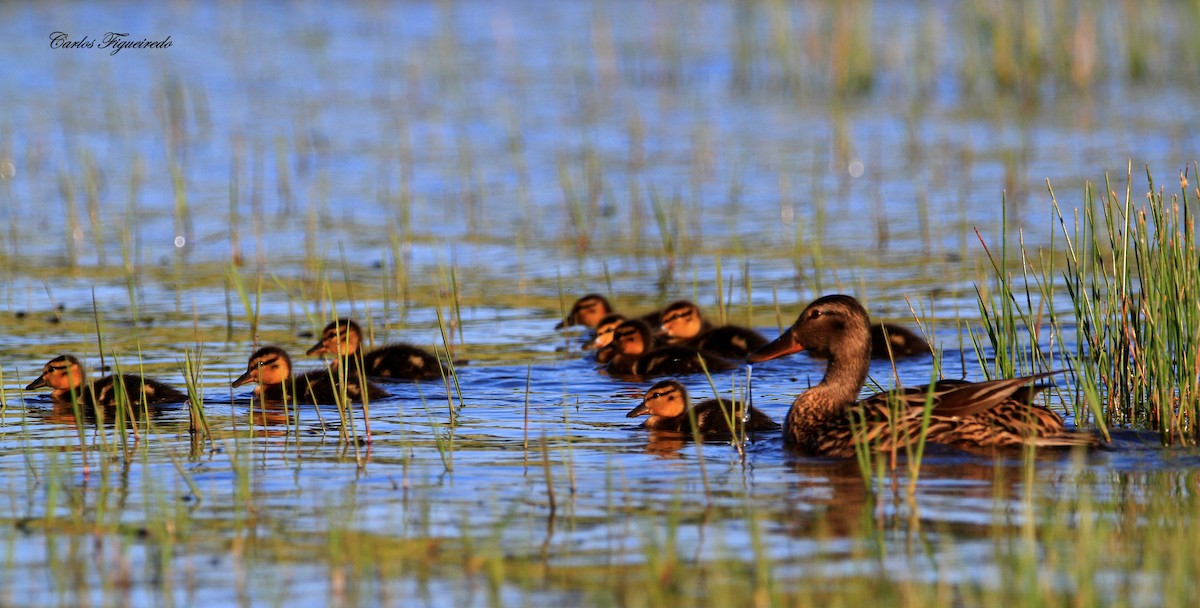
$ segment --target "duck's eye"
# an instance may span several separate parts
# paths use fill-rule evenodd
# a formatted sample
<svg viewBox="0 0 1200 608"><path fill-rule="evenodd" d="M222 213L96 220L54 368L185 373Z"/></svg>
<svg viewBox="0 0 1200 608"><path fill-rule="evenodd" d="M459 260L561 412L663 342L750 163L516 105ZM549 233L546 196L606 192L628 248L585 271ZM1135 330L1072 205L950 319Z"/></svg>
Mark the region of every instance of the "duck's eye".
<svg viewBox="0 0 1200 608"><path fill-rule="evenodd" d="M821 310L817 309L810 312L810 318L814 319L818 318L823 315Z"/></svg>

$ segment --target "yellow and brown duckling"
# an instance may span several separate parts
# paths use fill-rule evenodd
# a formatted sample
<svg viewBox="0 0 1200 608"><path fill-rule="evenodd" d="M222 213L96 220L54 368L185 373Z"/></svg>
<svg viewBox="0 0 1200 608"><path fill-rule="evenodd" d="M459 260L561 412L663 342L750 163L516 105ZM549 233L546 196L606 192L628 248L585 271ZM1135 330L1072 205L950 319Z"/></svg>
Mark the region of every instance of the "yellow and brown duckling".
<svg viewBox="0 0 1200 608"><path fill-rule="evenodd" d="M750 405L748 417L744 417L740 405L735 411L733 399L710 399L690 407L690 399L686 387L675 380L664 380L651 387L645 394L644 401L629 412L626 417L650 416L641 426L654 430L691 433L693 429L702 434L731 434L733 428L750 432L778 430L780 425ZM731 429L730 420L734 423Z"/></svg>
<svg viewBox="0 0 1200 608"><path fill-rule="evenodd" d="M51 399L57 402L68 403L77 398L80 403L105 407L114 405L120 401L120 395L126 395L130 403L149 404L174 403L187 401L186 394L162 382L136 374L115 374L89 382L86 373L78 359L71 355L63 355L46 362L41 375L27 386L26 391L46 387L52 387Z"/></svg>
<svg viewBox="0 0 1200 608"><path fill-rule="evenodd" d="M442 377L442 369L436 356L422 348L406 343L393 343L361 354L362 332L358 324L350 319L338 319L328 324L322 332L321 340L307 351L308 356L330 354L334 356L334 367L341 361L347 361L356 366L360 356L363 368L369 377L393 379L436 379Z"/></svg>
<svg viewBox="0 0 1200 608"><path fill-rule="evenodd" d="M296 377L292 377L292 364L289 356L283 349L275 346L268 346L259 349L250 357L246 372L232 382L232 387L238 387L253 381L258 384L254 392L265 401L292 401L316 404L337 404L342 397L341 370L331 369L321 369L308 372ZM348 373L344 379L345 396L355 402L362 402L364 393L372 400L390 397L388 392L355 374Z"/></svg>
<svg viewBox="0 0 1200 608"><path fill-rule="evenodd" d="M740 360L769 342L766 338L753 329L734 325L714 326L703 318L701 311L693 302L682 300L671 304L664 309L661 316L661 327L670 344L680 344L731 359Z"/></svg>
<svg viewBox="0 0 1200 608"><path fill-rule="evenodd" d="M1094 446L1099 440L1091 434L1066 430L1063 420L1051 410L1029 403L1041 387L1030 384L1050 375L1046 374L984 382L940 381L932 385L876 394L861 400L857 398L867 376L871 355L870 325L868 314L853 297L840 295L822 297L807 306L793 325L778 338L749 357L751 364L805 350L829 360L823 381L797 397L784 422L784 440L810 453L836 457L854 456L858 445L885 452L916 442L920 436L926 399L932 399L933 407L926 432L926 441L968 448L998 448L1027 445L1043 447ZM889 407L889 400L898 400L909 407Z"/></svg>
<svg viewBox="0 0 1200 608"><path fill-rule="evenodd" d="M606 348L612 341L616 328L628 319L619 313L613 313L603 318L597 325L592 339L584 345L584 350L597 350L596 359L598 363L607 364L615 354L615 350Z"/></svg>
<svg viewBox="0 0 1200 608"><path fill-rule="evenodd" d="M556 330L574 326L581 325L590 329L596 327L600 320L614 311L606 297L592 292L576 300L566 318L556 325Z"/></svg>
<svg viewBox="0 0 1200 608"><path fill-rule="evenodd" d="M614 351L606 369L612 376L627 377L646 377L700 373L706 369L711 373L735 368L735 364L717 356L683 346L667 346L653 349L653 339L649 328L644 322L637 320L627 320L619 325L614 331L612 342L605 348Z"/></svg>

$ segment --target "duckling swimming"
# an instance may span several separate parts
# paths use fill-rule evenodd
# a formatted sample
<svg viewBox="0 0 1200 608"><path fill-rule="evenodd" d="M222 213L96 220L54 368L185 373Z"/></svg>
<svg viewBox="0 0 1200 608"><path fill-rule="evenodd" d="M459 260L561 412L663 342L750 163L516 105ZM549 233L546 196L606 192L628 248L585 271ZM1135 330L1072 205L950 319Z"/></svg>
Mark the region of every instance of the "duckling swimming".
<svg viewBox="0 0 1200 608"><path fill-rule="evenodd" d="M583 296L576 301L565 319L556 325L555 329L562 329L577 325L581 325L588 328L595 328L601 319L613 312L611 305L605 297L599 294L592 293Z"/></svg>
<svg viewBox="0 0 1200 608"><path fill-rule="evenodd" d="M710 372L724 371L735 368L734 364L720 357L683 346L669 346L652 349L652 339L649 327L643 321L629 320L622 323L615 329L612 341L606 348L614 351L607 367L608 373L615 376L629 376L646 377L700 373L706 369Z"/></svg>
<svg viewBox="0 0 1200 608"><path fill-rule="evenodd" d="M604 348L612 342L613 335L617 327L627 320L622 314L614 313L605 317L597 324L593 338L584 346L584 350L597 350L596 357L597 362L607 364L615 354L615 350Z"/></svg>
<svg viewBox="0 0 1200 608"><path fill-rule="evenodd" d="M823 381L798 396L786 416L783 439L810 453L838 457L854 456L858 447L887 452L920 441L927 399L934 405L925 428L925 441L969 448L998 448L1027 445L1043 447L1094 446L1099 440L1092 434L1067 430L1062 419L1049 409L1031 404L1031 400L1042 387L1029 385L1056 372L982 382L943 380L931 385L875 394L859 401L858 394L865 382L871 358L870 322L867 313L854 298L840 294L820 298L805 308L795 323L776 340L751 355L748 361L754 364L806 349L829 361ZM902 407L896 412L897 399Z"/></svg>
<svg viewBox="0 0 1200 608"><path fill-rule="evenodd" d="M649 429L689 433L693 430L692 422L694 418L696 431L703 434L731 434L730 419L738 431L768 431L780 429L780 425L755 408L750 407L748 420L744 420L741 409L733 412L734 402L730 399L721 400L713 399L704 401L691 407L691 413L687 412L690 401L687 390L682 384L674 380L664 380L654 385L646 392L644 401L626 415L630 418L649 414L642 426Z"/></svg>
<svg viewBox="0 0 1200 608"><path fill-rule="evenodd" d="M661 318L661 327L670 344L679 344L730 359L740 360L769 342L766 338L752 329L735 325L714 326L704 319L698 307L690 301L682 300L671 304L663 310Z"/></svg>
<svg viewBox="0 0 1200 608"><path fill-rule="evenodd" d="M394 343L372 350L364 355L361 354L362 332L358 324L350 319L338 319L328 324L322 332L321 341L309 349L306 354L310 356L329 353L335 357L332 367L343 361L352 361L356 366L360 356L367 376L391 379L436 379L442 377L442 370L436 356L421 348L407 343Z"/></svg>
<svg viewBox="0 0 1200 608"><path fill-rule="evenodd" d="M46 362L41 375L27 386L26 391L48 386L52 388L51 399L57 402L69 403L76 397L84 404L105 407L115 405L122 394L127 395L129 402L140 404L176 403L187 401L187 395L162 382L136 374L114 374L92 382L86 380L87 375L78 359L71 355L63 355Z"/></svg>
<svg viewBox="0 0 1200 608"><path fill-rule="evenodd" d="M232 382L232 386L237 387L253 381L259 385L253 391L265 401L284 401L294 394L296 401L315 404L337 404L341 396L341 387L335 380L340 380L341 370L321 369L308 372L292 378L292 366L289 355L280 347L268 346L259 349L250 357L246 372ZM351 401L362 402L364 390L370 400L385 398L391 395L375 384L360 378L357 374L347 373L345 380L345 394Z"/></svg>

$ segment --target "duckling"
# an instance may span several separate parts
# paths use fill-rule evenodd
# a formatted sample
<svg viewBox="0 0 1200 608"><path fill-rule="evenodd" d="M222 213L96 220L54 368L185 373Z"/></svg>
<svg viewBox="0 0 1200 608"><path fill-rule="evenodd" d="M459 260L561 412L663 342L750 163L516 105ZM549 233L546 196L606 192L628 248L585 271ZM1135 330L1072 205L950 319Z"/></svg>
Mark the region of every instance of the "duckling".
<svg viewBox="0 0 1200 608"><path fill-rule="evenodd" d="M914 332L902 326L882 322L872 324L870 328L871 350L871 358L876 359L889 359L889 342L891 356L898 358L924 355L928 356L932 354L932 349L926 340Z"/></svg>
<svg viewBox="0 0 1200 608"><path fill-rule="evenodd" d="M581 297L574 303L570 312L564 320L556 325L555 329L562 329L577 325L581 325L588 328L595 328L601 319L613 312L612 308L608 300L600 294L591 293Z"/></svg>
<svg viewBox="0 0 1200 608"><path fill-rule="evenodd" d="M590 329L596 328L600 322L608 316L613 314L613 310L608 300L600 294L590 293L576 300L566 318L555 326L555 329L562 329L577 325L581 325ZM637 318L648 324L657 325L661 313L657 311L652 311Z"/></svg>
<svg viewBox="0 0 1200 608"><path fill-rule="evenodd" d="M48 386L52 388L51 399L57 402L70 403L74 397L84 404L105 407L115 405L118 401L118 395L124 392L132 403L145 404L176 403L188 400L186 394L162 382L136 374L114 374L92 382L86 380L87 375L78 359L71 355L61 355L46 363L40 376L27 386L26 391Z"/></svg>
<svg viewBox="0 0 1200 608"><path fill-rule="evenodd" d="M283 401L288 399L288 395L295 395L296 401L317 404L336 404L341 395L341 388L335 381L340 374L340 370L322 369L307 372L297 377L292 377L292 366L289 355L280 347L268 346L259 349L250 357L246 372L232 382L232 387L238 387L250 382L256 382L255 394L265 401ZM356 374L351 373L346 376L345 394L351 401L362 402L364 390L368 398L373 400L387 397L391 394L374 384L361 378Z"/></svg>
<svg viewBox="0 0 1200 608"><path fill-rule="evenodd" d="M920 440L926 401L932 399L933 408L925 431L925 441L965 448L998 448L1027 445L1042 447L1097 446L1098 438L1088 433L1067 430L1062 419L1049 409L1029 403L1042 387L1029 385L1057 372L983 382L943 380L931 385L879 393L861 400L857 397L864 384L871 359L870 320L865 310L852 296L834 295L820 298L809 305L785 333L747 358L750 363L765 361L806 349L830 361L822 381L796 398L787 415L784 428L784 441L810 453L836 457L852 457L859 446L881 451L895 450ZM897 401L909 407L894 408Z"/></svg>
<svg viewBox="0 0 1200 608"><path fill-rule="evenodd" d="M360 357L367 376L391 379L436 379L442 377L441 367L436 356L421 348L407 343L394 343L373 350ZM335 356L332 368L342 361L350 360L356 364L361 353L362 332L358 324L349 319L337 319L326 326L322 332L321 341L309 349L306 354L310 356L329 353Z"/></svg>
<svg viewBox="0 0 1200 608"><path fill-rule="evenodd" d="M619 325L627 320L622 314L614 313L605 317L597 324L593 338L584 346L584 350L597 350L596 357L597 362L607 364L615 353L613 349L604 348L612 341L614 331Z"/></svg>
<svg viewBox="0 0 1200 608"><path fill-rule="evenodd" d="M698 307L690 301L682 300L671 304L663 310L661 321L662 330L668 337L668 343L684 345L730 359L743 360L747 355L768 343L766 338L752 329L735 325L714 326L704 319Z"/></svg>
<svg viewBox="0 0 1200 608"><path fill-rule="evenodd" d="M626 415L631 418L649 414L649 418L641 425L648 429L691 433L693 418L697 432L704 434L731 434L731 429L729 421L731 416L737 429L751 432L776 430L780 429L780 425L755 408L750 407L748 419L743 419L742 411L729 411L735 406L732 399L719 400L713 399L704 401L691 407L691 414L687 410L691 402L687 390L682 384L674 380L664 380L651 387L645 394L644 400Z"/></svg>
<svg viewBox="0 0 1200 608"><path fill-rule="evenodd" d="M629 376L648 377L666 375L679 375L703 372L706 367L709 372L725 371L736 367L733 363L714 355L683 346L669 346L653 349L650 328L640 320L626 320L615 329L612 342L604 348L614 350L607 367L608 373L615 376Z"/></svg>

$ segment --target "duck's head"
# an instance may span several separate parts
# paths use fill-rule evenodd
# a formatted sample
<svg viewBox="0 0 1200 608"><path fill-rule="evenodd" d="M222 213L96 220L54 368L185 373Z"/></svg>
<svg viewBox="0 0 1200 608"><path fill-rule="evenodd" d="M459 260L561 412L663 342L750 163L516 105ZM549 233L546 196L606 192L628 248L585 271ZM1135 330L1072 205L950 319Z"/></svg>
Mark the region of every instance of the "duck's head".
<svg viewBox="0 0 1200 608"><path fill-rule="evenodd" d="M305 353L310 356L329 353L337 357L348 357L359 349L361 343L362 333L358 324L349 319L337 319L326 326L322 332L320 341Z"/></svg>
<svg viewBox="0 0 1200 608"><path fill-rule="evenodd" d="M565 320L556 325L556 330L576 325L582 325L589 328L595 328L604 317L612 313L612 309L607 299L599 294L592 293L579 298L574 304Z"/></svg>
<svg viewBox="0 0 1200 608"><path fill-rule="evenodd" d="M870 359L869 315L854 297L843 295L830 295L818 299L807 306L794 324L778 338L749 355L747 362L755 363L806 350L819 357L844 360Z"/></svg>
<svg viewBox="0 0 1200 608"><path fill-rule="evenodd" d="M659 417L672 418L683 414L690 402L686 388L679 382L672 380L664 380L651 387L645 394L643 402L634 408L626 415L630 418L645 415Z"/></svg>
<svg viewBox="0 0 1200 608"><path fill-rule="evenodd" d="M282 348L271 346L260 348L251 356L245 373L232 382L232 386L237 387L253 381L261 385L274 385L283 384L291 374L291 364L289 355Z"/></svg>
<svg viewBox="0 0 1200 608"><path fill-rule="evenodd" d="M67 391L78 388L83 384L85 374L79 361L73 355L61 355L51 360L44 365L42 374L27 386L25 390L32 390L48 386L57 391Z"/></svg>
<svg viewBox="0 0 1200 608"><path fill-rule="evenodd" d="M636 320L626 320L617 326L613 332L612 340L606 349L610 349L623 356L639 356L649 350L651 339L651 333L649 327L643 322Z"/></svg>
<svg viewBox="0 0 1200 608"><path fill-rule="evenodd" d="M603 318L596 326L595 333L592 340L585 345L585 349L600 349L605 347L612 342L614 333L617 327L627 320L623 315L614 313Z"/></svg>
<svg viewBox="0 0 1200 608"><path fill-rule="evenodd" d="M703 320L700 311L696 305L686 299L671 304L664 309L661 314L661 330L672 339L690 339L698 335L702 331Z"/></svg>

